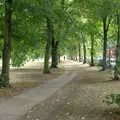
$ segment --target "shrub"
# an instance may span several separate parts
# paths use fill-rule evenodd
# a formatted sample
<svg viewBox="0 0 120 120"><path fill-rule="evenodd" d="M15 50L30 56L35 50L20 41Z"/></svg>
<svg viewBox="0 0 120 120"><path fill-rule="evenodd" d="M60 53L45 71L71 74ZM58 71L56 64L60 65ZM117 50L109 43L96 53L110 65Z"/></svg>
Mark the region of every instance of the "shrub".
<svg viewBox="0 0 120 120"><path fill-rule="evenodd" d="M111 94L106 96L105 95L105 100L102 101L106 103L109 105L114 104L115 104L119 106L120 108L120 94Z"/></svg>

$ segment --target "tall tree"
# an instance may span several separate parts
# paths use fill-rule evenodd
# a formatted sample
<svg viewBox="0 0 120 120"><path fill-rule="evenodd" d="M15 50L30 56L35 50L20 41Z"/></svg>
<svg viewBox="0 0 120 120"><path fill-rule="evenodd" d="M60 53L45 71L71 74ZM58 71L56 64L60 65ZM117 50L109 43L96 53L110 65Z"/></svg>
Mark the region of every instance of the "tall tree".
<svg viewBox="0 0 120 120"><path fill-rule="evenodd" d="M78 48L79 60L80 63L81 61L81 55L82 57L81 52L81 43L79 39Z"/></svg>
<svg viewBox="0 0 120 120"><path fill-rule="evenodd" d="M52 27L52 35L51 48L51 53L52 59L51 64L51 68L57 68L58 61L57 57L58 59L58 49L59 41L57 40L55 40L54 28L53 23L51 27Z"/></svg>
<svg viewBox="0 0 120 120"><path fill-rule="evenodd" d="M82 40L83 48L83 56L84 60L83 58L83 64L87 63L87 57L86 54L87 56L86 51L87 53L86 48L86 42L85 37L81 31Z"/></svg>
<svg viewBox="0 0 120 120"><path fill-rule="evenodd" d="M59 53L58 51L60 40L59 38L61 37L55 37L55 31L54 33L55 29L54 31L54 25L52 25L52 46L50 47L52 47L51 51L52 49L51 53L52 57L51 68L57 68L58 66L57 67L58 63L58 61L59 55L58 57ZM59 36L62 34L60 32L63 32L61 28L65 25L63 25L63 20L60 21L60 20L57 20L60 22L57 23L59 27L58 30L59 28L58 32L59 32ZM57 3L60 4L60 8L59 12L64 11L65 0L59 0L61 1ZM59 18L60 19L61 15L60 14ZM54 39L57 38L59 39Z"/></svg>
<svg viewBox="0 0 120 120"><path fill-rule="evenodd" d="M111 19L111 16L109 19L108 16L104 16L103 19L103 66L102 70L104 71L106 68L106 54L107 46L108 36L108 32ZM108 20L108 24L107 22Z"/></svg>
<svg viewBox="0 0 120 120"><path fill-rule="evenodd" d="M119 74L120 76L120 13L118 9L117 12L117 16L116 14L117 18L116 16L117 20L117 39L116 52L116 64L114 72L114 79L116 80L120 79Z"/></svg>
<svg viewBox="0 0 120 120"><path fill-rule="evenodd" d="M51 47L52 53L52 57L51 68L57 68L58 60L58 49L59 41L57 41L59 40L55 41L54 33L52 32L52 42L51 41L52 45L52 49ZM53 31L54 31L53 27L52 26L52 31Z"/></svg>
<svg viewBox="0 0 120 120"><path fill-rule="evenodd" d="M91 34L91 61L90 65L92 66L96 65L94 63L94 39L95 41L94 36L95 35Z"/></svg>
<svg viewBox="0 0 120 120"><path fill-rule="evenodd" d="M50 53L52 38L52 24L50 19L48 18L46 18L47 28L47 34L48 36L45 50L44 64L44 73L50 73L49 66L49 61Z"/></svg>
<svg viewBox="0 0 120 120"><path fill-rule="evenodd" d="M5 0L4 6L5 8L5 24L4 29L5 27L4 36L5 37L4 40L3 54L2 57L2 70L0 80L0 87L8 87L10 86L9 79L10 62L11 52L11 47L12 31L12 0Z"/></svg>

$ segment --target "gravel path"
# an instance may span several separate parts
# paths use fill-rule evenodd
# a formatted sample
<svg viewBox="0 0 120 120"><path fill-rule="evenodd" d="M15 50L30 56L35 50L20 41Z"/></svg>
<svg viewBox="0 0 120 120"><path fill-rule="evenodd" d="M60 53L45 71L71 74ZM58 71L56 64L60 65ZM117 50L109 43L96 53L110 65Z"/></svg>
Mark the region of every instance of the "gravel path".
<svg viewBox="0 0 120 120"><path fill-rule="evenodd" d="M85 65L78 65L73 69L71 69L71 72L76 70L77 74L77 75L72 82L71 82L60 89L52 96L43 102L37 105L32 109L24 116L19 120L120 120L120 116L112 114L113 110L117 108L116 106L108 106L104 103L103 102L104 97L109 94L112 93L120 93L120 82L118 81L110 81L111 74L107 72L100 72L95 68L91 68Z"/></svg>

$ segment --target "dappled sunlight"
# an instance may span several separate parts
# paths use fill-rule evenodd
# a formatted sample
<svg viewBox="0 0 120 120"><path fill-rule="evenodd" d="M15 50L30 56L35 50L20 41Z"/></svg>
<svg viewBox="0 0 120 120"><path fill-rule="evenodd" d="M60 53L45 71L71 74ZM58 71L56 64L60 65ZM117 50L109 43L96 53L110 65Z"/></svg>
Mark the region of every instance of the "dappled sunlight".
<svg viewBox="0 0 120 120"><path fill-rule="evenodd" d="M107 106L104 102L105 96L114 93L116 102L120 104L119 96L120 90L120 53L120 0L20 0L19 2L16 0L0 0L0 109L0 120L120 120L120 115L115 115L113 111L117 111L117 106ZM118 97L116 99L116 93Z"/></svg>

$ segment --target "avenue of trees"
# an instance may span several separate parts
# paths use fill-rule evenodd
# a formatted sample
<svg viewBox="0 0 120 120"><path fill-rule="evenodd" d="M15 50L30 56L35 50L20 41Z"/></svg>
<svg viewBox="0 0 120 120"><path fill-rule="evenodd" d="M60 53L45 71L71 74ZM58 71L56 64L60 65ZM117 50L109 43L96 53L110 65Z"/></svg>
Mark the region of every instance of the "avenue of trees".
<svg viewBox="0 0 120 120"><path fill-rule="evenodd" d="M95 65L95 61L94 61L97 56L102 55L103 61L102 70L106 70L107 66L106 64L107 58L107 53L106 51L109 46L116 46L116 65L114 75L114 79L119 79L120 69L120 0L19 0L21 1L13 0L0 0L0 55L2 58L2 68L0 78L0 87L10 87L9 73L10 69L10 65L18 67L24 64L25 61L32 59L40 58L44 57L44 66L43 73L49 73L51 68L57 68L60 56L67 55L70 59L75 60L81 61L81 58L83 58L83 63L87 63L87 57L90 56L90 65L93 66ZM51 64L49 64L49 60L51 57Z"/></svg>

